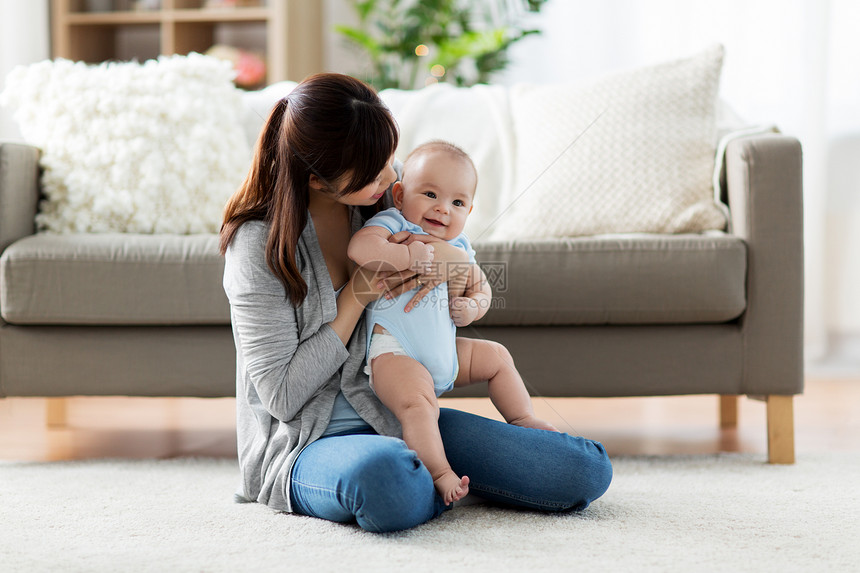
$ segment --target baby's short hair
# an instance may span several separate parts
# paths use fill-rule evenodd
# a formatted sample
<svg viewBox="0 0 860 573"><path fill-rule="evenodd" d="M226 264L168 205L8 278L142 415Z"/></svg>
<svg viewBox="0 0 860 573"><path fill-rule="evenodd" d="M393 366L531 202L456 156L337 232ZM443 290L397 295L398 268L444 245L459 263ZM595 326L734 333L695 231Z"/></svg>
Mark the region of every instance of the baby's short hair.
<svg viewBox="0 0 860 573"><path fill-rule="evenodd" d="M469 155L460 147L450 142L438 139L425 142L413 149L408 155L403 164L403 177L405 177L410 161L414 158L430 151L442 151L462 160L468 164L474 173L477 183L478 173L474 163Z"/></svg>

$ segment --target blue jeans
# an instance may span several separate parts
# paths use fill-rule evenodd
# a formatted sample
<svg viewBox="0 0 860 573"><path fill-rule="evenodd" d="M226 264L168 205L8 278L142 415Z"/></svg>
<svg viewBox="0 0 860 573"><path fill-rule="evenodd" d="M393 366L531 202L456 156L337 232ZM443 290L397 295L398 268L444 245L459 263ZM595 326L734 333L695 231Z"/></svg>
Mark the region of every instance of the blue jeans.
<svg viewBox="0 0 860 573"><path fill-rule="evenodd" d="M601 443L560 433L514 426L456 410L442 408L440 412L439 427L448 460L455 472L470 477L470 492L489 500L513 506L548 511L582 510L609 488L613 468ZM408 529L438 516L446 507L436 492L429 472L402 440L368 432L324 437L307 446L298 457L293 467L290 493L294 512L340 522L356 522L365 530L379 532Z"/></svg>

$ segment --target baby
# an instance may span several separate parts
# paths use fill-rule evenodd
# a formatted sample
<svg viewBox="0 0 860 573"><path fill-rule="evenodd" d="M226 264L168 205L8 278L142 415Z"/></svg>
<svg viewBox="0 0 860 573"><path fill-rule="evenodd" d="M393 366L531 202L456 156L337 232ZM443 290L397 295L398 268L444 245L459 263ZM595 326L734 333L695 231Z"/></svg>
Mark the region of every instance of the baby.
<svg viewBox="0 0 860 573"><path fill-rule="evenodd" d="M417 241L407 245L387 242L390 236L400 231L433 236L465 250L469 255L469 263L464 263L460 273L466 282L452 280L436 286L415 306L406 307L415 294L414 289L390 300L380 299L367 307L366 316L368 346L366 370L376 395L401 421L404 441L419 457L431 473L437 490L447 505L468 494L469 477L456 475L447 461L438 427L438 396L454 387L486 381L492 402L508 423L534 428L557 431L551 424L536 418L528 393L508 351L500 343L456 336L456 327L463 327L482 317L487 311L492 294L486 277L475 261L474 252L463 231L477 185L477 172L469 156L458 147L446 142L434 141L419 146L405 160L402 179L392 188L395 207L388 209L371 218L350 242L348 254L357 264L379 270L398 270L408 268L426 276L433 263L433 245Z"/></svg>

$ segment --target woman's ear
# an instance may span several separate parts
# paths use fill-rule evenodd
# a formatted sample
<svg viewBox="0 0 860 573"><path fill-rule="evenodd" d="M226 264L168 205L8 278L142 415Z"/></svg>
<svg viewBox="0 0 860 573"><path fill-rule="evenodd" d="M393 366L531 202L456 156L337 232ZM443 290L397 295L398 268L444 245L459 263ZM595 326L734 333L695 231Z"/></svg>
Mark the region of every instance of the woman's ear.
<svg viewBox="0 0 860 573"><path fill-rule="evenodd" d="M315 174L311 174L309 177L309 187L316 191L323 191L327 189L327 187L321 179Z"/></svg>
<svg viewBox="0 0 860 573"><path fill-rule="evenodd" d="M403 198L403 193L404 191L402 183L400 181L396 181L393 185L392 190L392 196L394 204L397 209L402 210Z"/></svg>

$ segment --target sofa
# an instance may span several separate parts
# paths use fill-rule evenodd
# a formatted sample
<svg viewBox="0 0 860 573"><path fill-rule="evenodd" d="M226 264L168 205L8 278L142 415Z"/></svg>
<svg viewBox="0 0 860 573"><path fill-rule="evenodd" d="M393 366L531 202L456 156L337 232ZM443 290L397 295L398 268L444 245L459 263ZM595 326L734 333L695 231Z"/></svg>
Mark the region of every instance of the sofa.
<svg viewBox="0 0 860 573"><path fill-rule="evenodd" d="M803 391L803 262L801 145L795 138L777 133L743 132L720 147L712 142L718 198L728 217L724 228L697 232L620 232L561 237L505 238L504 230L472 238L477 257L494 287L494 306L481 321L460 330L460 335L498 340L510 350L531 394L548 397L606 397L711 394L720 396L722 425L734 425L738 396L762 397L767 403L768 461L781 464L794 462L793 397ZM217 234L72 233L60 234L34 232L41 191L40 149L26 143L0 143L0 397L135 396L228 397L235 393L235 356L228 304L221 285L223 261L217 250ZM405 150L419 138L403 92L383 94L401 124ZM485 396L485 385L455 390L449 396ZM505 154L496 148L475 152L482 165ZM476 219L483 226L504 208L498 204ZM446 99L464 91L442 91L437 104L452 109ZM256 103L263 110L272 102L270 92ZM261 120L247 129L251 139ZM505 141L489 134L494 146ZM491 179L502 171L492 166ZM425 122L438 132L438 122Z"/></svg>

